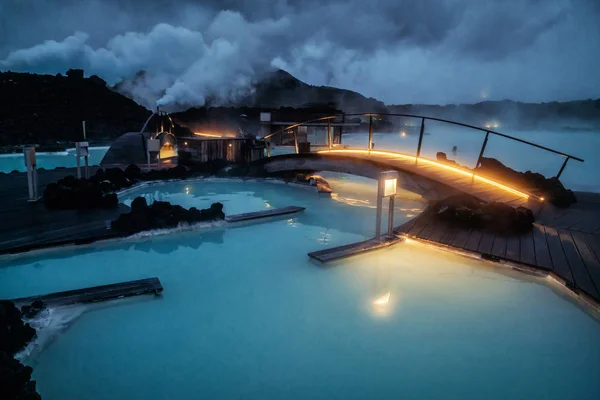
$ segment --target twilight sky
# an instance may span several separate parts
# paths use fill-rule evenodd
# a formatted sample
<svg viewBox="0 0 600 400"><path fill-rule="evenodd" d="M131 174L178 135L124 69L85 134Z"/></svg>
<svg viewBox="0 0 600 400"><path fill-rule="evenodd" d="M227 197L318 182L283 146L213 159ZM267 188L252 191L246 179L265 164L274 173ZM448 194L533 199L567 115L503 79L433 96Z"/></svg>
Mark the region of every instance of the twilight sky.
<svg viewBox="0 0 600 400"><path fill-rule="evenodd" d="M87 75L98 74L111 84L132 77L142 69L148 73L132 89L137 99L148 106L156 102L201 105L206 95L216 97L224 102L246 92L254 79L269 68L278 67L313 85L329 85L355 90L390 104L407 103L472 103L487 99L509 99L532 102L597 98L600 94L600 0L592 0L251 0L0 0L0 69L54 74L72 68L84 68Z"/></svg>

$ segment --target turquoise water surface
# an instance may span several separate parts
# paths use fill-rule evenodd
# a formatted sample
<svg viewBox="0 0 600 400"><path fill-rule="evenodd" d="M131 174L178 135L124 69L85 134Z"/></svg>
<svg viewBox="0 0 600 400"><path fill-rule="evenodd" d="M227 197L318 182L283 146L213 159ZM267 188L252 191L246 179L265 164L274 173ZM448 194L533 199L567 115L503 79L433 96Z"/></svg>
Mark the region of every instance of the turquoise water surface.
<svg viewBox="0 0 600 400"><path fill-rule="evenodd" d="M231 226L218 225L164 235L143 235L130 239L0 258L0 297L9 298L157 276L164 286L164 295L111 302L100 305L52 310L39 325L43 327L37 344L21 357L34 368L34 377L44 399L353 399L597 399L600 392L600 324L568 298L549 279L535 277L409 241L384 250L349 259L324 267L308 260L308 252L365 239L374 233L375 182L331 174L326 176L336 191L331 199L306 188L264 181L205 180L147 187L121 197L124 203L139 195L203 208L219 200L228 214L294 205L307 207L304 213L260 223ZM396 219L399 224L426 206L419 197L402 191L397 198Z"/></svg>
<svg viewBox="0 0 600 400"><path fill-rule="evenodd" d="M68 149L67 151L50 153L36 153L37 168L53 169L59 167L76 167L75 149ZM20 153L18 154L6 154L0 155L0 172L11 173L14 169L22 173L26 170L24 162L24 155ZM98 165L109 147L91 147L89 150L89 157L88 161L89 165ZM83 159L81 161L83 165Z"/></svg>

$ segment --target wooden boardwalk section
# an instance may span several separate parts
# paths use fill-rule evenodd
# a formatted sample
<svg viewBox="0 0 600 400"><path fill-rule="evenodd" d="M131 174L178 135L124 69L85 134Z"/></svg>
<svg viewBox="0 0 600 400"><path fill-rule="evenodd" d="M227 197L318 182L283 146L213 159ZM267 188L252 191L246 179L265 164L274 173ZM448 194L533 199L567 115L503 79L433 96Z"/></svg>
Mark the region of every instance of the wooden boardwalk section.
<svg viewBox="0 0 600 400"><path fill-rule="evenodd" d="M129 208L121 204L118 209L102 210L63 210L47 211L43 202L27 203L28 194L26 173L13 173L11 174L0 174L0 237L0 254L20 252L59 244L84 243L104 238L114 237L119 235L106 229L110 221L116 219L121 212L126 212ZM53 170L38 171L39 191L41 196L46 185L68 175L76 175L76 168L61 168ZM98 167L90 167L92 174Z"/></svg>
<svg viewBox="0 0 600 400"><path fill-rule="evenodd" d="M388 247L402 240L401 238L395 236L391 238L387 237L381 240L374 238L364 241L341 246L308 253L309 257L319 261L322 263L326 263L377 250Z"/></svg>
<svg viewBox="0 0 600 400"><path fill-rule="evenodd" d="M423 158L416 161L415 157L398 153L374 150L370 152L360 149L345 149L279 156L261 160L267 170L279 171L308 170L324 170L349 173L373 178L373 171L369 170L369 166L376 167L380 170L392 169L413 177L418 178L415 186L410 190L428 197L423 193L431 189L424 189L419 193L418 186L430 181L432 188L446 189L444 197L449 193L467 193L484 202L503 202L514 207L525 206L537 214L543 202L534 196L528 194L525 190L518 190L484 177L474 176L467 170Z"/></svg>
<svg viewBox="0 0 600 400"><path fill-rule="evenodd" d="M159 294L163 291L163 287L160 281L157 277L106 285L85 288L30 297L13 299L11 301L18 305L30 304L37 300L43 301L48 306L52 307L86 303L90 303L111 300L128 297L150 294Z"/></svg>
<svg viewBox="0 0 600 400"><path fill-rule="evenodd" d="M540 213L542 217L534 225L532 231L520 235L508 236L495 234L479 229L463 229L439 220L431 213L426 211L414 219L396 228L394 232L413 238L477 254L486 259L499 260L525 265L550 273L575 292L585 295L600 304L600 236L597 232L600 227L600 208L594 203L586 202L584 195L582 201L568 209L560 210L546 204Z"/></svg>
<svg viewBox="0 0 600 400"><path fill-rule="evenodd" d="M246 221L273 217L297 213L306 210L302 207L292 206L287 207L253 212L238 214L233 215L225 217L225 221L230 223Z"/></svg>

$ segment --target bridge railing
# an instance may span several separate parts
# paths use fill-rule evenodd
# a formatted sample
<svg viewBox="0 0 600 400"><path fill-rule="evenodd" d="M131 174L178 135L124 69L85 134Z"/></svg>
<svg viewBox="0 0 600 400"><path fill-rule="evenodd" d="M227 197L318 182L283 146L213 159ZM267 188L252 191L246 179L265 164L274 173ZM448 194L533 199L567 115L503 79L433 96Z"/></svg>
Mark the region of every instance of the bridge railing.
<svg viewBox="0 0 600 400"><path fill-rule="evenodd" d="M475 164L474 169L479 166L487 148L490 136L497 136L530 146L564 157L564 160L560 167L556 175L557 179L561 176L569 160L584 162L581 158L522 139L499 132L490 129L439 118L408 114L394 113L356 113L352 114L343 114L344 117L369 117L368 143L367 146L368 150L373 149L373 145L374 123L373 118L386 117L393 117L416 118L421 120L417 147L415 157L415 163L421 157L421 153L426 125L426 121L435 121L471 129L485 134L482 146L479 151L477 160ZM299 144L295 128L306 124L327 121L327 147L332 150L333 144L332 121L342 115L331 115L291 125L283 129L264 136L263 139L267 141L267 155L270 156L270 145L269 139L277 135L281 135L287 132L292 132L294 138L295 152L299 154Z"/></svg>

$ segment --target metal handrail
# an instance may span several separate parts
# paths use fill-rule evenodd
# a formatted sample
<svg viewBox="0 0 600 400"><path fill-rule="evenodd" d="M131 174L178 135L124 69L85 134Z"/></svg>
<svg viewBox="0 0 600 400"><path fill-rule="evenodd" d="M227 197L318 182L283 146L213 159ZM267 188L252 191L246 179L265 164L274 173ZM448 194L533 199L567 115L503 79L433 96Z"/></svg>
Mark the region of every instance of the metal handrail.
<svg viewBox="0 0 600 400"><path fill-rule="evenodd" d="M480 152L475 168L479 166L485 150L488 140L490 134L496 135L502 137L532 146L565 157L565 160L560 169L556 177L560 177L566 166L567 162L571 159L581 162L585 161L578 157L512 136L485 128L454 121L434 117L430 117L418 115L397 113L353 113L349 114L344 114L327 116L291 125L278 131L264 136L262 139L265 140L294 128L305 124L327 120L329 122L333 119L337 118L342 115L345 117L360 116L370 117L369 122L369 141L368 148L371 149L371 145L373 124L372 117L375 116L379 117L386 116L413 118L421 118L421 126L417 152L417 161L420 156L421 147L423 139L425 121L428 120L446 123L481 131L486 133L483 145Z"/></svg>

